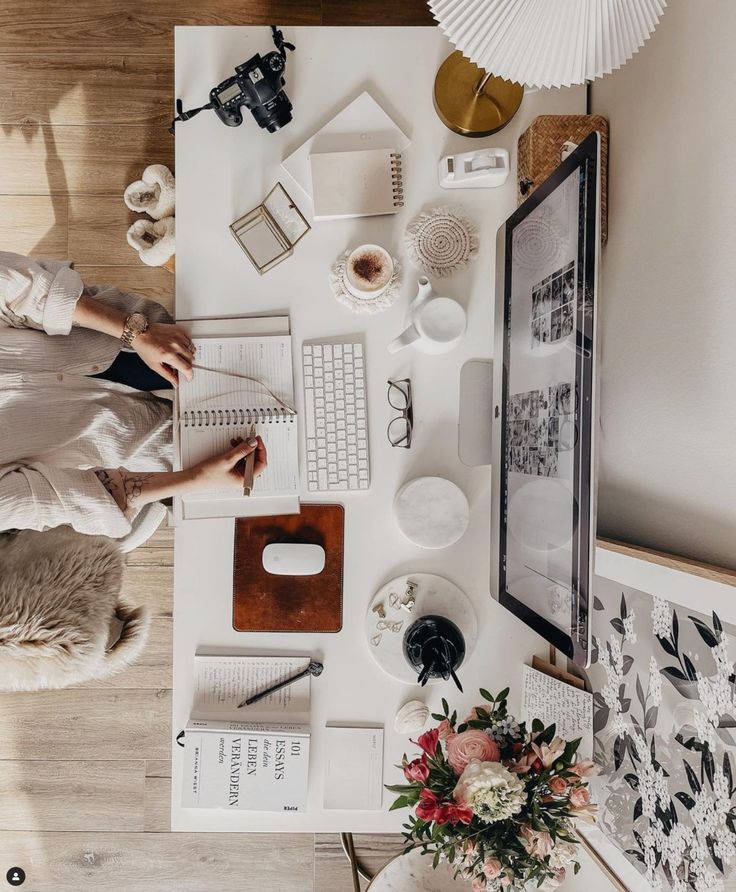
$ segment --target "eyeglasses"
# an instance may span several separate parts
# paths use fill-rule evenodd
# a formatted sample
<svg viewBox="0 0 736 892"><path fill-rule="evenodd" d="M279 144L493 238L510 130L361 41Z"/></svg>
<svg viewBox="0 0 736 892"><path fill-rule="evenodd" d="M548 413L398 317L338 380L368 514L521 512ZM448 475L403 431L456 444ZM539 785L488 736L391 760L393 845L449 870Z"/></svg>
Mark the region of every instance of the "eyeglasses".
<svg viewBox="0 0 736 892"><path fill-rule="evenodd" d="M387 430L388 439L392 447L410 448L412 439L413 417L413 410L411 384L410 378L396 381L388 380L388 392L387 396L390 407L401 413L390 421Z"/></svg>

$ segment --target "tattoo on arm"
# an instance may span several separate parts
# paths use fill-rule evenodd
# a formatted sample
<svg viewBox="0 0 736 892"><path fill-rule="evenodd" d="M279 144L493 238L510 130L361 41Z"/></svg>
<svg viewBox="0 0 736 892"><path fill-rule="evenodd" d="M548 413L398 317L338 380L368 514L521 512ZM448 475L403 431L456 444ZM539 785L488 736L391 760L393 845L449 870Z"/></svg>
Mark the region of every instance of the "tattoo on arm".
<svg viewBox="0 0 736 892"><path fill-rule="evenodd" d="M119 508L124 513L135 507L143 492L145 485L152 477L152 473L144 473L130 472L122 468L117 470L97 469L95 473L99 480L115 501Z"/></svg>
<svg viewBox="0 0 736 892"><path fill-rule="evenodd" d="M120 472L125 495L126 507L135 507L143 491L144 486L154 476L150 473L143 473L129 472L122 468Z"/></svg>

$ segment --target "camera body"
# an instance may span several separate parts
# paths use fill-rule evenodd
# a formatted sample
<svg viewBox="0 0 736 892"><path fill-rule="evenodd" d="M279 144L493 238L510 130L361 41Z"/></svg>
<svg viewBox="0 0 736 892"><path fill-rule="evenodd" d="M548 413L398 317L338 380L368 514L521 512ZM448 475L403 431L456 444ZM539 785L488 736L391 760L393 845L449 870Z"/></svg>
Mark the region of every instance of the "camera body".
<svg viewBox="0 0 736 892"><path fill-rule="evenodd" d="M235 75L225 80L210 91L210 103L218 118L228 126L239 126L243 122L242 106L248 107L259 126L269 132L274 132L292 120L292 105L283 89L284 84L285 56L279 52L273 51L263 56L257 54L235 69Z"/></svg>

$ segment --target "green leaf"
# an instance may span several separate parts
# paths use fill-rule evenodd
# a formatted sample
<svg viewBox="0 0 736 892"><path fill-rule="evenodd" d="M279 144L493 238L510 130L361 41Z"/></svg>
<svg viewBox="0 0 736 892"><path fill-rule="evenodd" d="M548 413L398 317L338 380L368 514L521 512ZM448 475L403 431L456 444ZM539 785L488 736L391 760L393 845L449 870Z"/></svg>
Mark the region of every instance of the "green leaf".
<svg viewBox="0 0 736 892"><path fill-rule="evenodd" d="M501 701L506 700L511 690L507 687L500 692L495 699L497 702Z"/></svg>
<svg viewBox="0 0 736 892"><path fill-rule="evenodd" d="M482 697L489 702L494 703L496 699L485 689L480 687L479 691Z"/></svg>
<svg viewBox="0 0 736 892"><path fill-rule="evenodd" d="M410 804L406 796L399 796L390 807L389 811L397 810L399 809L408 807Z"/></svg>
<svg viewBox="0 0 736 892"><path fill-rule="evenodd" d="M447 717L449 714L449 707L446 699L444 698L443 697L441 701L444 712L444 716Z"/></svg>

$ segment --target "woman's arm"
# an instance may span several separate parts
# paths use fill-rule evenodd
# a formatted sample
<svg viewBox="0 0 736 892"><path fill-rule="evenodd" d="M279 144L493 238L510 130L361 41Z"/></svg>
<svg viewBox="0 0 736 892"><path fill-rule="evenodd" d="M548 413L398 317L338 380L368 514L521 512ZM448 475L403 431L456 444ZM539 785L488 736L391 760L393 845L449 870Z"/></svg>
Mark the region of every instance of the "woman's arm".
<svg viewBox="0 0 736 892"><path fill-rule="evenodd" d="M233 448L223 455L212 458L184 471L150 473L130 471L124 468L116 469L99 469L96 473L100 481L114 499L121 511L128 517L135 514L144 506L155 501L199 491L229 489L242 494L244 461L250 453L255 452L254 477L262 474L267 465L267 456L263 440L259 437L244 442L236 440L231 441Z"/></svg>
<svg viewBox="0 0 736 892"><path fill-rule="evenodd" d="M189 337L183 329L173 324L151 323L146 331L135 335L130 342L131 347L149 367L177 386L180 371L188 381L192 379L193 348ZM123 333L128 316L125 312L97 300L84 291L76 303L73 319L75 325L98 331L120 340Z"/></svg>

